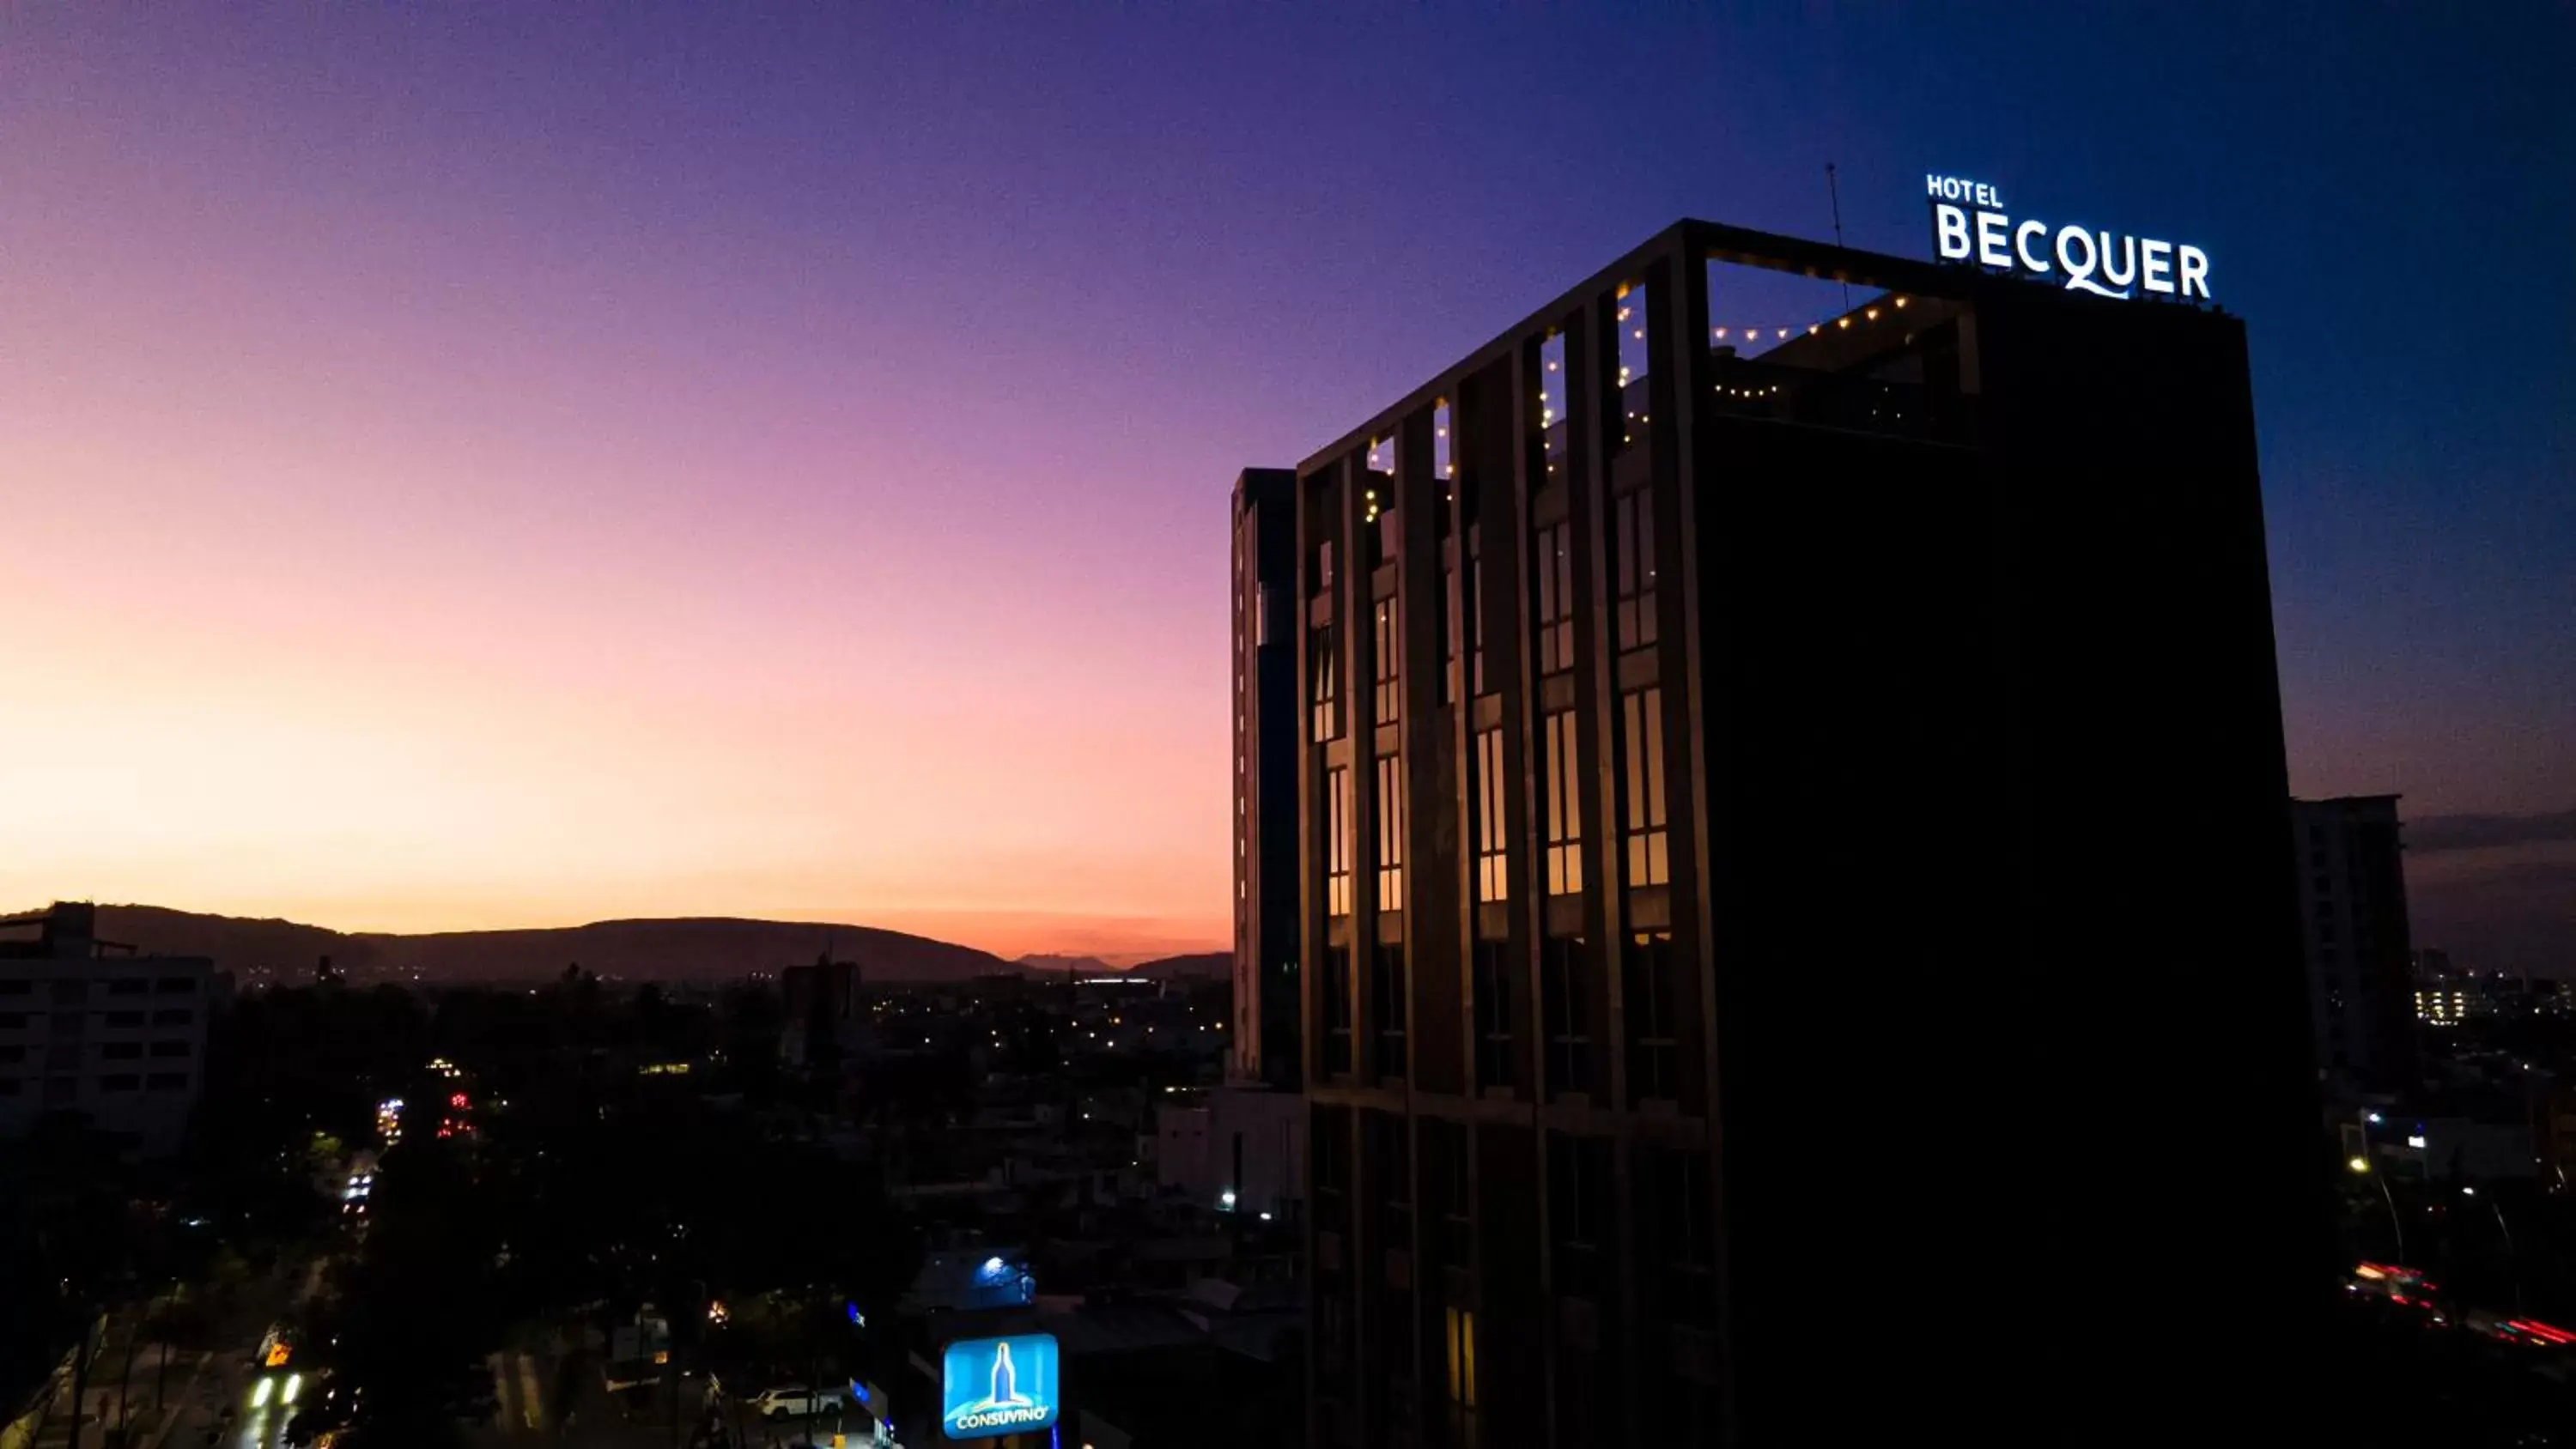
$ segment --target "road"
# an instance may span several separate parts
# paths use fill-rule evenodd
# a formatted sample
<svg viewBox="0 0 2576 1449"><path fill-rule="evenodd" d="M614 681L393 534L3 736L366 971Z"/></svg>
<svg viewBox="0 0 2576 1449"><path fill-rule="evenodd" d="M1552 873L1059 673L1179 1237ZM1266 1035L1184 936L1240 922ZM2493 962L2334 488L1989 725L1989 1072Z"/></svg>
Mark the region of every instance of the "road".
<svg viewBox="0 0 2576 1449"><path fill-rule="evenodd" d="M121 1437L137 1449L201 1449L209 1429L242 1432L243 1425L224 1421L226 1406L242 1404L249 1391L249 1365L267 1325L286 1307L310 1295L319 1281L320 1263L309 1259L285 1264L244 1288L216 1325L210 1348L177 1347L144 1331L160 1300L131 1304L112 1312L90 1360L77 1417L71 1414L70 1384L62 1385L57 1405L32 1440L36 1449L101 1449Z"/></svg>
<svg viewBox="0 0 2576 1449"><path fill-rule="evenodd" d="M576 1370L568 1402L557 1393L568 1343L560 1339L544 1347L506 1350L487 1357L494 1412L473 1427L472 1441L499 1449L542 1442L605 1449L663 1449L687 1445L705 1404L704 1382L693 1378L680 1381L676 1416L671 1402L658 1387L641 1406L607 1392L594 1366Z"/></svg>

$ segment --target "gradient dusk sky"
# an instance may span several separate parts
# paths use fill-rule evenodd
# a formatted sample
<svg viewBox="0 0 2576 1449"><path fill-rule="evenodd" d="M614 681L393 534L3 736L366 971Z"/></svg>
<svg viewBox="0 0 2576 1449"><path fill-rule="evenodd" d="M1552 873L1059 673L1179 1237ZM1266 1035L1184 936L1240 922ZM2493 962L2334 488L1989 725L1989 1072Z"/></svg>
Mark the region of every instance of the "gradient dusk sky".
<svg viewBox="0 0 2576 1449"><path fill-rule="evenodd" d="M865 921L1008 951L1207 949L1229 937L1226 490L1240 466L1290 464L1680 215L1827 236L1823 164L1835 160L1852 244L1923 256L1926 170L1994 180L2017 206L2206 246L2217 298L2251 326L2294 786L2302 793L2403 791L2410 817L2547 816L2576 807L2576 268L2576 11L2566 7L1764 6L1733 19L1689 7L501 5L9 6L0 33L0 907L71 895L393 930L558 924L621 915L732 914ZM2496 867L2576 897L2576 814L2416 859L2416 872Z"/></svg>

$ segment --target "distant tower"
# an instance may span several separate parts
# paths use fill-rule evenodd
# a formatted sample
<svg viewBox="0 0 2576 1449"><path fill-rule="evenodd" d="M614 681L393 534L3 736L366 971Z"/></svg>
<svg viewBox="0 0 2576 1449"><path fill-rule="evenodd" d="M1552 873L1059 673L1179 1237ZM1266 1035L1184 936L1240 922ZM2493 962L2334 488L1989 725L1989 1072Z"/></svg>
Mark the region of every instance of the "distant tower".
<svg viewBox="0 0 2576 1449"><path fill-rule="evenodd" d="M2299 914L2309 979L2309 1000L2317 1060L2335 1098L2357 1093L2403 1093L2419 1086L2420 1073L2409 918L2406 899L2397 795L2292 801L2298 874Z"/></svg>

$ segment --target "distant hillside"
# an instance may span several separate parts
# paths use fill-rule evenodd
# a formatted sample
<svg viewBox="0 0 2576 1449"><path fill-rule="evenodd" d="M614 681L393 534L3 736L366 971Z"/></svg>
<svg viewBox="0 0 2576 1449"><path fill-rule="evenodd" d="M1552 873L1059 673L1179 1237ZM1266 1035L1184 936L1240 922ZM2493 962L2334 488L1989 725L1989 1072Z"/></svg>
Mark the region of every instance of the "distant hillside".
<svg viewBox="0 0 2576 1449"><path fill-rule="evenodd" d="M1092 976L1116 973L1117 969L1098 957L1045 953L1020 956L1011 964L1022 972L1035 975L1062 976L1069 973L1078 976Z"/></svg>
<svg viewBox="0 0 2576 1449"><path fill-rule="evenodd" d="M1039 953L1021 956L1011 964L1024 973L1053 977L1069 974L1080 977L1134 975L1166 979L1185 978L1226 978L1232 974L1232 956L1227 953L1201 953L1142 960L1122 966L1095 956Z"/></svg>
<svg viewBox="0 0 2576 1449"><path fill-rule="evenodd" d="M156 953L212 956L219 968L241 972L260 965L285 973L307 973L324 954L347 971L413 973L427 980L538 980L558 974L570 962L603 976L639 979L727 978L811 962L828 947L835 959L855 961L869 980L947 982L1008 969L999 958L973 948L866 926L718 918L683 918L607 921L572 927L426 934L346 933L289 921L204 915L149 906L107 905L99 907L99 935Z"/></svg>
<svg viewBox="0 0 2576 1449"><path fill-rule="evenodd" d="M1135 973L1164 978L1193 977L1223 979L1232 976L1233 958L1230 953L1212 952L1181 955L1143 962L1132 968Z"/></svg>

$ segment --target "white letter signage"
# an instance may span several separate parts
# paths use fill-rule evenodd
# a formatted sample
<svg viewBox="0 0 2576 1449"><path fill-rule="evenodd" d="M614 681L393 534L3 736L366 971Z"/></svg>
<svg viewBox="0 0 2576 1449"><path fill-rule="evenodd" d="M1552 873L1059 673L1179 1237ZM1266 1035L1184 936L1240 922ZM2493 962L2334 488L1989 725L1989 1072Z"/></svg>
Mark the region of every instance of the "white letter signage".
<svg viewBox="0 0 2576 1449"><path fill-rule="evenodd" d="M2087 228L2080 224L2056 225L2037 218L2014 219L2007 211L1995 186L1956 176L1926 174L1936 259L2061 282L2062 287L2122 299L2133 298L2140 291L2191 299L2209 300L2209 256L2200 247Z"/></svg>

